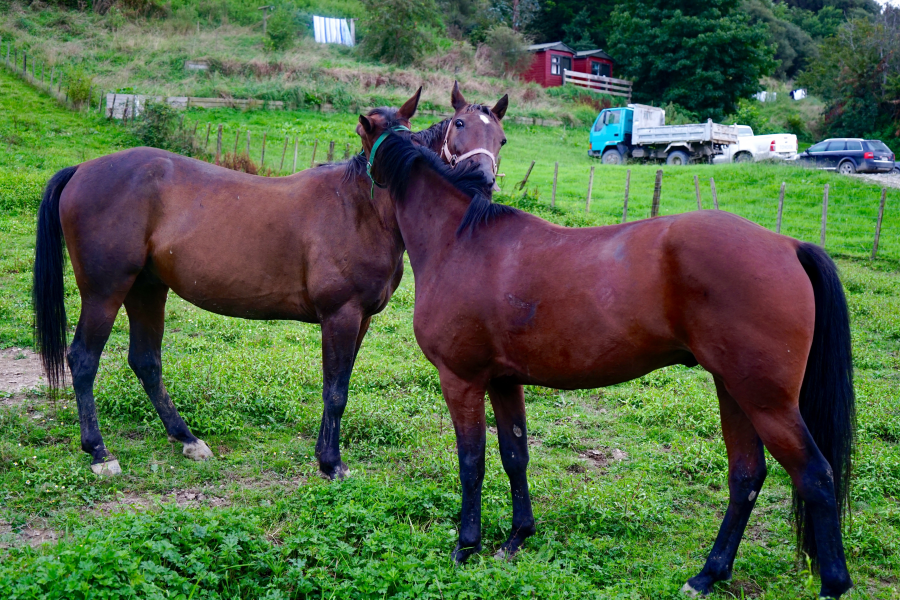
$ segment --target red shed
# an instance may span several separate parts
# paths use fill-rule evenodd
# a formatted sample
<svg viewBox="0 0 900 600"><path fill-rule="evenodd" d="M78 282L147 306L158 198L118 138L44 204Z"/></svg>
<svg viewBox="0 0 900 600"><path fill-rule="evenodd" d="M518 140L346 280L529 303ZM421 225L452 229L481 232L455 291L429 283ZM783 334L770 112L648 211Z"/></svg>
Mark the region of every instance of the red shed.
<svg viewBox="0 0 900 600"><path fill-rule="evenodd" d="M562 42L530 45L528 49L534 53L534 57L531 66L523 75L525 80L539 83L543 87L554 87L563 85L563 71L567 69L572 70L575 56L575 51Z"/></svg>
<svg viewBox="0 0 900 600"><path fill-rule="evenodd" d="M613 59L601 49L595 49L593 50L580 51L575 53L573 71L599 76L612 77Z"/></svg>

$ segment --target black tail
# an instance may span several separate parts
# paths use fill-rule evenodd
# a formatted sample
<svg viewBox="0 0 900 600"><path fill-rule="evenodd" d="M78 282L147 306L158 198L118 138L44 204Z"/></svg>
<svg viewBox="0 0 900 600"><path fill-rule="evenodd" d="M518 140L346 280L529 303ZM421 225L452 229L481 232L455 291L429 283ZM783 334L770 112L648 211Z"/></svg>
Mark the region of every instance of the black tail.
<svg viewBox="0 0 900 600"><path fill-rule="evenodd" d="M35 316L35 342L53 395L65 380L65 356L67 344L66 328L67 322L64 301L64 280L65 248L59 213L59 199L64 188L76 171L77 167L68 167L57 172L50 180L46 186L38 214L32 297Z"/></svg>
<svg viewBox="0 0 900 600"><path fill-rule="evenodd" d="M798 248L797 254L812 283L815 300L815 329L799 401L801 414L815 443L832 468L839 519L849 507L849 484L856 429L856 416L850 329L847 303L835 264L823 249L813 244L805 243ZM795 490L793 497L793 512L799 550L806 553L816 566L817 552L813 529L809 514Z"/></svg>

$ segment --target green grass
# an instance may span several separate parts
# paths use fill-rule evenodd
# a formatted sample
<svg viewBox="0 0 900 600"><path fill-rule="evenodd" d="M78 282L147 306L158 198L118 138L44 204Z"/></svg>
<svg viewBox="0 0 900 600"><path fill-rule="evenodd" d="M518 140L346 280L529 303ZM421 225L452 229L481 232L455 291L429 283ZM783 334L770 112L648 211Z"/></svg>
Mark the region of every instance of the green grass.
<svg viewBox="0 0 900 600"><path fill-rule="evenodd" d="M317 478L313 452L321 409L320 332L316 326L287 322L245 321L208 314L173 296L168 301L162 377L187 422L216 451L216 460L194 464L166 442L164 430L126 362L128 323L120 313L101 361L96 390L101 429L126 473L115 480L96 480L80 447L77 414L71 392L52 404L39 389L21 402L0 401L0 521L0 575L0 598L23 598L680 598L679 587L701 568L714 539L727 501L725 457L712 382L704 370L672 367L617 387L571 392L528 387L525 397L534 444L529 472L538 530L515 561L499 562L490 557L506 538L511 518L508 483L500 462L495 433L489 433L484 498L484 551L463 569L450 565L459 511L459 484L452 428L434 369L417 349L412 330L414 283L409 272L386 310L374 319L354 372L341 445L353 476L334 484ZM693 209L693 174L716 177L721 205L771 227L778 185L788 180L787 232L816 240L821 184L833 184L829 247L837 252L851 308L860 422L851 520L844 533L855 598L882 599L900 595L900 299L896 216L890 216L882 239L885 258L869 264L862 236L878 195L871 186L821 173L760 165L665 169L663 213ZM133 141L120 126L66 112L10 76L0 73L0 158L5 166L0 196L0 347L31 345L30 280L36 205L42 183L54 170L94 156L127 146ZM540 199L510 200L557 222L584 225L617 221L625 169L603 167L586 159L584 131L507 126L509 145L503 150L504 187L524 174L530 160L540 158L529 182L540 191ZM819 584L795 558L789 523L790 488L787 474L770 459L770 472L735 562L734 582L720 585L712 598L814 599ZM190 114L255 131L294 127L303 140L352 140L353 116L310 113L221 113ZM632 167L633 215L646 216L655 167ZM62 540L36 549L22 546L18 532L37 527L53 528ZM585 216L582 203L590 165L596 165L592 211ZM547 206L554 160L561 162L557 208ZM79 310L71 271L67 273L67 311L73 324ZM617 448L628 457L602 466L589 458L589 449L609 458ZM171 492L204 494L207 499L174 505ZM124 503L137 501L144 508L130 511Z"/></svg>

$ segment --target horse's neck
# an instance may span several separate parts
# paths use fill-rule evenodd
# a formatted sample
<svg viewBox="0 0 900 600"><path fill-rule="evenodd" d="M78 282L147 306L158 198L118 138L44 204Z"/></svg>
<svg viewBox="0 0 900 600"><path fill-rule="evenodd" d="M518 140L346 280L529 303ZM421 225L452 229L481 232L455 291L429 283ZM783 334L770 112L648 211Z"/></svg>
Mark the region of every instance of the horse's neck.
<svg viewBox="0 0 900 600"><path fill-rule="evenodd" d="M396 205L397 220L414 272L430 261L439 258L442 251L446 250L455 243L456 232L468 206L469 199L452 185L432 170L422 165L416 165L412 169L405 197Z"/></svg>

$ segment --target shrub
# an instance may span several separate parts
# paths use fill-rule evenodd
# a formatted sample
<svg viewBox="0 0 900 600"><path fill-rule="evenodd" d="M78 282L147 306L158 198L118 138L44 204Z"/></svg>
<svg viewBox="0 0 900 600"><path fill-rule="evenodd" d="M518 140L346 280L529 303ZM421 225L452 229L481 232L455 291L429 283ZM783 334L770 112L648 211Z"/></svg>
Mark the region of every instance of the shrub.
<svg viewBox="0 0 900 600"><path fill-rule="evenodd" d="M154 147L167 150L188 156L199 154L200 152L193 139L180 127L177 112L165 103L153 102L148 102L145 106L141 117L133 122L133 132L143 145Z"/></svg>
<svg viewBox="0 0 900 600"><path fill-rule="evenodd" d="M292 12L283 7L279 8L269 17L267 25L267 37L265 44L267 50L284 50L292 47L298 32L298 25Z"/></svg>
<svg viewBox="0 0 900 600"><path fill-rule="evenodd" d="M438 10L434 0L362 0L367 12L361 24L364 35L361 45L362 52L371 58L400 65L408 65L423 56L435 47L433 31L441 26Z"/></svg>
<svg viewBox="0 0 900 600"><path fill-rule="evenodd" d="M76 105L80 105L88 101L93 83L93 78L85 73L83 67L79 66L68 75L67 81L69 99Z"/></svg>
<svg viewBox="0 0 900 600"><path fill-rule="evenodd" d="M489 60L496 74L501 76L514 77L524 73L530 65L532 60L532 54L527 50L528 42L527 37L503 24L490 28L485 44L489 50Z"/></svg>

